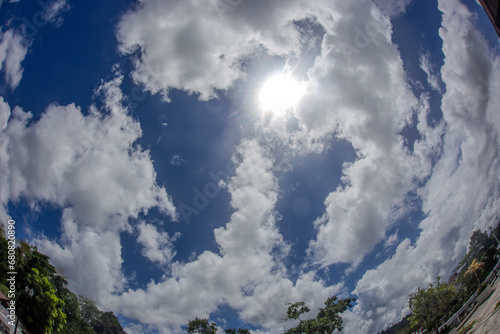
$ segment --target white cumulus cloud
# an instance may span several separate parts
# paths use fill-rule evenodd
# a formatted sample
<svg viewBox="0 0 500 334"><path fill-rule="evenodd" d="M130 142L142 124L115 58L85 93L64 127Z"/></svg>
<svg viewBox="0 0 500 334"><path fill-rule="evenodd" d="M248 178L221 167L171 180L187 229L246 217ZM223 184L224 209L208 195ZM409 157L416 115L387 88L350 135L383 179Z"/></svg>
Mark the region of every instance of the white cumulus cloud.
<svg viewBox="0 0 500 334"><path fill-rule="evenodd" d="M180 235L176 234L171 238L167 233L158 231L156 226L143 222L137 226L139 234L136 240L144 247L142 253L142 254L152 262L156 262L163 265L171 262L176 253L173 243Z"/></svg>
<svg viewBox="0 0 500 334"><path fill-rule="evenodd" d="M195 317L207 317L220 306L226 304L237 310L242 320L263 326L272 332L282 332L283 328L292 324L283 324L282 318L286 315L286 302L304 300L315 309L320 306L330 296L339 291L340 286L325 287L324 282L315 278L314 272L305 273L294 283L288 279L286 270L282 263L282 256L288 253L288 247L278 230L274 208L277 198L275 177L272 172L273 161L262 147L254 140L242 142L235 156L237 165L236 174L229 182L228 187L234 212L226 226L214 230L215 240L220 250L218 254L208 251L203 252L193 261L186 263L173 262L171 277L158 282L151 282L145 289L129 290L119 296L110 296L108 301L110 307L129 317L137 319L146 324L155 324L161 333L179 332L179 327Z"/></svg>
<svg viewBox="0 0 500 334"><path fill-rule="evenodd" d="M123 16L118 26L117 35L120 45L120 50L125 54L134 54L135 69L132 75L136 82L144 84L147 89L154 93L160 92L167 100L169 89L180 89L198 94L201 100L207 100L217 95L217 90L225 90L231 87L235 81L246 77L241 62L263 50L268 54L284 56L300 53L301 46L300 35L293 21L305 17L307 13L305 4L298 1L287 1L286 5L277 0L265 1L251 1L191 0L161 1L141 1L136 7Z"/></svg>
<svg viewBox="0 0 500 334"><path fill-rule="evenodd" d="M472 16L467 7L454 1L439 0L439 8L443 13L441 33L445 61L440 73L447 90L443 97L442 110L445 123L442 152L430 178L419 191L426 217L418 226L422 230L415 244L405 238L399 245L395 254L373 270L368 270L357 284L354 293L358 295L360 303L347 316L347 332L376 332L394 323L408 313L408 295L419 286L425 286L439 275L447 278L466 250L471 232L476 229L482 230L497 223L498 217L500 187L499 142L498 137L500 129L498 110L499 96L495 93L499 88L500 70L498 59L493 59L486 43L471 22Z"/></svg>
<svg viewBox="0 0 500 334"><path fill-rule="evenodd" d="M323 40L321 56L316 59L315 67L310 70L311 80L320 92L311 94L297 111L297 116L313 131L335 131L337 136L350 142L357 153L357 158L353 163L344 165L342 184L325 199L325 214L315 222L318 231L317 238L311 242L309 251L314 261L324 266L340 262L357 263L385 237L386 231L391 225L396 211L408 192L414 188L417 180L426 176L430 171L426 152L419 156L405 146L401 131L406 126L411 125L412 115L425 112L424 101L419 101L413 94L407 83L402 61L397 46L392 44L390 20L371 1L359 2L334 6L343 14L333 19L327 10L324 15L318 14L320 23L327 29ZM434 148L428 144L431 137L423 136L419 148L429 150ZM330 129L324 127L330 123Z"/></svg>
<svg viewBox="0 0 500 334"><path fill-rule="evenodd" d="M121 105L122 95L119 86L123 78L119 77L102 85L95 93L104 100L104 111L93 106L85 116L79 108L72 104L66 106L50 105L38 121L30 123L31 114L16 107L9 116L9 107L2 102L1 119L9 118L7 125L0 134L0 156L2 215L6 216L6 207L9 200L13 201L24 197L33 207L42 203L49 203L63 209L61 240L49 240L42 236L35 239L40 249L50 256L54 265L70 277L70 283L77 293L91 293L93 298L102 291L110 293L122 287L124 282L121 272L121 247L119 233L131 229L129 218L137 218L140 213L145 213L152 207L157 207L172 219L177 219L177 213L170 197L156 182L156 176L149 153L135 143L142 133L139 125ZM88 279L98 271L103 279Z"/></svg>

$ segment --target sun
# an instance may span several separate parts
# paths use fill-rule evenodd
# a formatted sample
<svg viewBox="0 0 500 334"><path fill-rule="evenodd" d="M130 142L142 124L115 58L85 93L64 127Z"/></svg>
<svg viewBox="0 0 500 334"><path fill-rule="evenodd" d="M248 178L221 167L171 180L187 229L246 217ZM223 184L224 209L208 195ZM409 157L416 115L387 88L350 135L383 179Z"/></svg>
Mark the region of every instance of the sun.
<svg viewBox="0 0 500 334"><path fill-rule="evenodd" d="M281 113L291 108L294 108L305 92L305 85L294 79L291 75L280 73L281 74L276 74L267 79L261 88L259 98L260 107L265 111L271 111Z"/></svg>

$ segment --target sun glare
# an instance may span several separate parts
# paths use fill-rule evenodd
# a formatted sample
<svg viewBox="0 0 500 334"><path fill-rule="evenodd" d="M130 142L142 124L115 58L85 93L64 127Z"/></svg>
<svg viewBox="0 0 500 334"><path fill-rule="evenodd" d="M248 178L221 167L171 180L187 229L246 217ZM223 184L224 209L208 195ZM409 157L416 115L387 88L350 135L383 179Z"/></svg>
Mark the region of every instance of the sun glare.
<svg viewBox="0 0 500 334"><path fill-rule="evenodd" d="M268 79L263 85L260 92L259 99L260 105L263 110L267 111L282 112L293 107L297 104L304 93L305 90L305 86L287 74L276 74Z"/></svg>

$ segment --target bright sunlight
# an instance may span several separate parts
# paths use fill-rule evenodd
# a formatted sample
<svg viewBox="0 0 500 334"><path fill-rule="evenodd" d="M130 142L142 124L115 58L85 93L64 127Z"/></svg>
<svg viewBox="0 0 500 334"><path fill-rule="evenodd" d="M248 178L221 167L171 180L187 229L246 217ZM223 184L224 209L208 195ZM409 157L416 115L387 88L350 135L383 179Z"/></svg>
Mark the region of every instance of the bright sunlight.
<svg viewBox="0 0 500 334"><path fill-rule="evenodd" d="M260 105L264 111L283 112L290 108L293 108L298 102L304 93L305 89L305 85L299 82L287 74L276 74L268 79L261 88L259 99Z"/></svg>

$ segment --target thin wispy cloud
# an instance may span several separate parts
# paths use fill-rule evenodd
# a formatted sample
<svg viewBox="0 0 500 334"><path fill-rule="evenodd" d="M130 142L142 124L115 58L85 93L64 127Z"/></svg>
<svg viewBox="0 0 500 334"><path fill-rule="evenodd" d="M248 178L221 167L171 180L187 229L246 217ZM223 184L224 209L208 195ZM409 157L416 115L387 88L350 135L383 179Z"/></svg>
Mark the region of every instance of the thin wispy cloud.
<svg viewBox="0 0 500 334"><path fill-rule="evenodd" d="M13 90L19 85L23 74L23 68L21 64L27 53L30 42L23 38L23 36L16 29L10 29L4 32L0 28L0 70L4 72L5 83Z"/></svg>

